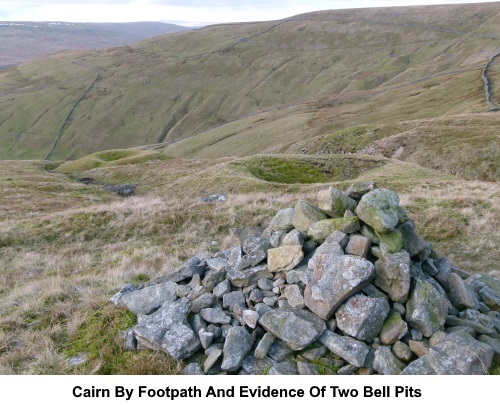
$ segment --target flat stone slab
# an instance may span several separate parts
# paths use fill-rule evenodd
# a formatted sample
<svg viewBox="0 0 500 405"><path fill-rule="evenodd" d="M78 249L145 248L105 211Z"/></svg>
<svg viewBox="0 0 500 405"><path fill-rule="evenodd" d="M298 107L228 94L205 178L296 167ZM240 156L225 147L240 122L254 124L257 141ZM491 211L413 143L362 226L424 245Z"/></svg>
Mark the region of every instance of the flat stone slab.
<svg viewBox="0 0 500 405"><path fill-rule="evenodd" d="M365 362L370 351L370 347L365 344L364 343L350 337L345 336L341 336L333 332L326 330L319 339L319 342L325 346L333 353L353 365L359 367L364 367Z"/></svg>
<svg viewBox="0 0 500 405"><path fill-rule="evenodd" d="M177 284L173 282L167 282L150 286L124 294L122 297L122 302L129 310L137 315L142 314L149 315L167 302L174 302L177 298Z"/></svg>
<svg viewBox="0 0 500 405"><path fill-rule="evenodd" d="M325 322L315 315L308 311L300 309L275 309L265 313L260 317L259 322L265 330L279 339L293 350L302 350L317 339L325 331L326 327Z"/></svg>

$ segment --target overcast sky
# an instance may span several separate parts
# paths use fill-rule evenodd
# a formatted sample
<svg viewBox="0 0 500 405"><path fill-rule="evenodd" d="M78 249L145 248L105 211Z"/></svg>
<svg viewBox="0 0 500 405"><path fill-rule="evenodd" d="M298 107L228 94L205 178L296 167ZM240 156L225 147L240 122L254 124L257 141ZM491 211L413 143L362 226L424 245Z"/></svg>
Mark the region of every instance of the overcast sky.
<svg viewBox="0 0 500 405"><path fill-rule="evenodd" d="M189 22L232 22L274 20L310 11L343 8L374 7L427 4L464 3L477 3L482 1L466 0L317 0L175 0L0 0L0 21L55 21L88 22L166 21Z"/></svg>

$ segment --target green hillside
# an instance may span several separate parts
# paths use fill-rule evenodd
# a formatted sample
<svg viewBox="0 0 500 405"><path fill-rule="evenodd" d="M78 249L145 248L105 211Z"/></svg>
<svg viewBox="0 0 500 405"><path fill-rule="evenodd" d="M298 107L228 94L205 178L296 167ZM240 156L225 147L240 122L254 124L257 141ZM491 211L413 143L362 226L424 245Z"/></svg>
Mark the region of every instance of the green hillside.
<svg viewBox="0 0 500 405"><path fill-rule="evenodd" d="M500 42L500 6L497 2L479 5L467 5L331 11L306 14L279 21L221 25L159 37L128 47L90 52L69 52L53 55L0 73L0 158L45 158L55 145L51 158L68 159L107 149L117 149L164 142L171 143L263 111L279 109L284 105L316 102L319 98L350 99L355 109L364 92L380 92L386 88L402 85L398 94L406 100L390 111L389 119L426 118L458 112L481 112L487 110L481 99L481 69L498 50ZM421 94L407 93L405 84L432 76L436 77ZM407 109L406 102L410 94L419 102ZM453 93L447 94L438 86L449 84ZM352 121L343 126L352 126L360 117L352 114ZM397 95L388 94L387 99L395 105ZM364 105L362 116L376 105ZM300 115L294 118L301 122L305 117ZM444 106L441 98L447 96ZM449 83L454 78L459 82Z"/></svg>

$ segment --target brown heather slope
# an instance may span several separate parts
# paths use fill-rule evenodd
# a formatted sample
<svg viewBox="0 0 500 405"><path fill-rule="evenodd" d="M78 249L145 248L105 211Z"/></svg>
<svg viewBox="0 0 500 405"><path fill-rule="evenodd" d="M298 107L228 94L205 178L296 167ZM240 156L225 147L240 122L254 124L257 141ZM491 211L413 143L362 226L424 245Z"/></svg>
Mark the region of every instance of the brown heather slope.
<svg viewBox="0 0 500 405"><path fill-rule="evenodd" d="M434 6L328 11L301 15L279 21L212 26L198 30L158 37L130 47L90 52L68 52L47 57L0 73L0 158L45 158L55 145L51 158L73 158L101 150L138 146L162 142L170 143L215 128L245 116L292 103L302 103L337 94L340 98L360 91L381 90L432 76L439 82L441 75L476 74L500 46L499 2L475 5ZM464 91L454 97L460 100L460 109L452 103L442 106L442 93L410 110L393 113L391 119L434 118L439 108L441 114L486 111L485 107L476 96L470 97L470 87L476 85L475 77L466 76L456 91L465 86ZM354 125L359 117L352 115L353 120L343 127ZM479 95L480 80L473 91Z"/></svg>

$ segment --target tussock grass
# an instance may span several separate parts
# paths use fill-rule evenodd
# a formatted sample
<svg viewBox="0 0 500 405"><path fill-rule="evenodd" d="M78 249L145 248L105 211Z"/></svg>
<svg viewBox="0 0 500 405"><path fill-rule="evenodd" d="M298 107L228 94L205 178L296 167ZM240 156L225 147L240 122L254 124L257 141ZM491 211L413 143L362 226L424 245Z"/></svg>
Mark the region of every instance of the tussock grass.
<svg viewBox="0 0 500 405"><path fill-rule="evenodd" d="M98 180L132 178L141 184L139 196L124 199L107 195L94 187L73 182L56 173L48 173L40 162L0 163L1 178L8 176L16 183L27 177L38 178L51 188L39 199L37 187L9 188L10 198L2 197L2 209L9 213L1 217L0 256L0 373L66 374L75 373L177 373L180 366L167 356L145 351L134 353L124 352L119 332L131 324L130 314L114 309L107 300L127 282L140 283L171 271L189 257L203 252L220 250L230 227L266 226L277 209L293 206L300 198L315 202L317 191L331 184L344 190L352 181L303 184L283 184L258 179L249 172L247 164L259 162L260 156L243 159L223 159L219 161L162 161L93 169L89 171ZM391 187L399 193L403 204L415 220L420 234L432 243L439 254L450 257L455 265L470 271L486 271L495 269L498 262L500 192L495 182L467 181L407 163L384 158L366 157L384 162L384 166L363 172L358 178L376 180L381 187ZM218 191L227 192L228 200L224 203L208 204L201 202L200 197ZM87 361L76 367L69 366L68 358L85 353ZM290 156L290 161L295 162L303 156ZM50 207L45 203L51 197L55 203ZM84 186L86 192L74 192Z"/></svg>

